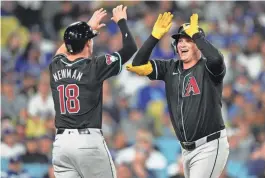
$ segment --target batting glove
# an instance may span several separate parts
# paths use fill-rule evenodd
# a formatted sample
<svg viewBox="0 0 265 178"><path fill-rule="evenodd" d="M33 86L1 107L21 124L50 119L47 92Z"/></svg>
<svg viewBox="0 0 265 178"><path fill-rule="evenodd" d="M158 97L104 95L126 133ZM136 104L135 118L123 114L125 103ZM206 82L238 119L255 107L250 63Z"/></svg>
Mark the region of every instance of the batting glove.
<svg viewBox="0 0 265 178"><path fill-rule="evenodd" d="M146 76L150 74L150 72L151 74L153 70L152 65L149 60L148 63L143 65L137 66L132 66L132 64L127 65L126 68L127 70L137 74L140 76Z"/></svg>
<svg viewBox="0 0 265 178"><path fill-rule="evenodd" d="M171 12L166 12L162 15L161 13L159 16L153 28L152 32L152 36L156 38L157 39L161 39L163 35L167 33L171 27L172 26L172 22L173 14L172 16Z"/></svg>
<svg viewBox="0 0 265 178"><path fill-rule="evenodd" d="M187 34L192 38L193 35L199 32L198 19L198 14L193 14L190 18L190 24L189 26L185 25L184 26L185 33Z"/></svg>

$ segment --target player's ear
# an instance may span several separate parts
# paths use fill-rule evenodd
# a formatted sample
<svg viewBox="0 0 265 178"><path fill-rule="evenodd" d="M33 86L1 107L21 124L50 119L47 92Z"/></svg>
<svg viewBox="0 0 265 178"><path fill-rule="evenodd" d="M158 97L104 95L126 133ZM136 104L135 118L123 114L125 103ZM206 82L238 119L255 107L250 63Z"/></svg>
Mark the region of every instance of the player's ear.
<svg viewBox="0 0 265 178"><path fill-rule="evenodd" d="M86 44L87 47L90 47L90 40L88 40Z"/></svg>
<svg viewBox="0 0 265 178"><path fill-rule="evenodd" d="M93 45L93 42L91 38L90 41L89 39L86 44L90 49Z"/></svg>

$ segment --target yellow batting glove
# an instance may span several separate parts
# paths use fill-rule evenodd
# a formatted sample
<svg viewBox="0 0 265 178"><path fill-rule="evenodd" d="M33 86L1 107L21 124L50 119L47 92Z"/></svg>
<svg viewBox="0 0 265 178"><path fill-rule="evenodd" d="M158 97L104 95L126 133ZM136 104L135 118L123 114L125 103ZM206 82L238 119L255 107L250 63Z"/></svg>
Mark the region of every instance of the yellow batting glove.
<svg viewBox="0 0 265 178"><path fill-rule="evenodd" d="M190 25L188 26L184 25L184 29L186 34L188 34L192 39L192 37L194 34L199 32L198 19L198 14L193 14L190 18Z"/></svg>
<svg viewBox="0 0 265 178"><path fill-rule="evenodd" d="M148 63L143 65L137 66L132 66L132 64L127 65L126 68L127 70L137 74L140 76L146 76L150 74L150 72L151 74L153 70L152 65L149 60Z"/></svg>
<svg viewBox="0 0 265 178"><path fill-rule="evenodd" d="M162 37L163 36L168 32L172 25L172 20L173 16L170 12L166 12L162 15L161 13L159 16L153 28L152 32L152 36L156 38L157 39L161 39Z"/></svg>

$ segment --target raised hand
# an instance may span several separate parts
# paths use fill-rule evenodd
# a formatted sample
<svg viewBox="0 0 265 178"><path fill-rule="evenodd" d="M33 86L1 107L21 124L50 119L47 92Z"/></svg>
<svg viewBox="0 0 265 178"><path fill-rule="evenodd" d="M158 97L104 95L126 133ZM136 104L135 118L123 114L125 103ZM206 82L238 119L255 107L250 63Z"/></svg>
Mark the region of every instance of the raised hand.
<svg viewBox="0 0 265 178"><path fill-rule="evenodd" d="M153 28L152 32L152 36L158 39L161 39L162 37L163 36L168 32L172 25L172 20L173 16L170 12L166 12L162 15L161 13L159 16Z"/></svg>
<svg viewBox="0 0 265 178"><path fill-rule="evenodd" d="M189 26L185 25L184 26L185 33L188 34L191 38L195 33L199 32L198 19L198 14L193 14L190 18L190 24Z"/></svg>
<svg viewBox="0 0 265 178"><path fill-rule="evenodd" d="M113 12L113 17L110 19L112 20L116 23L118 23L119 20L123 19L127 20L127 6L123 7L123 5L121 5L117 6L116 8L114 8L112 12Z"/></svg>
<svg viewBox="0 0 265 178"><path fill-rule="evenodd" d="M103 24L105 23L101 23L102 20L107 14L106 10L105 10L102 8L94 12L91 18L88 22L88 26L89 24L90 26L93 30L99 31L98 30L101 28L107 25Z"/></svg>

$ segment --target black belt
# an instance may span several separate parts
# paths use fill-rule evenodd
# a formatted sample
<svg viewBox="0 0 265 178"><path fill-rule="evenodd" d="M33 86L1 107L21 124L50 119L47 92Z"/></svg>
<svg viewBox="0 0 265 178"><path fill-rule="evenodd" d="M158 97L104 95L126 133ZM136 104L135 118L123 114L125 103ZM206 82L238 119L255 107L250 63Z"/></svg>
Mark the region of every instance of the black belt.
<svg viewBox="0 0 265 178"><path fill-rule="evenodd" d="M77 129L79 134L90 134L89 128L85 128L83 129ZM59 130L58 128L56 134L62 134L67 130L63 129L59 128ZM103 136L103 133L101 129L100 130L100 131ZM69 132L68 130L69 134L71 133L70 129Z"/></svg>
<svg viewBox="0 0 265 178"><path fill-rule="evenodd" d="M180 143L183 149L184 148L186 150L191 151L195 149L196 147L196 141L192 142L180 142ZM221 132L217 132L213 134L206 137L206 143L214 140L220 138L221 134Z"/></svg>

